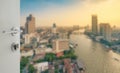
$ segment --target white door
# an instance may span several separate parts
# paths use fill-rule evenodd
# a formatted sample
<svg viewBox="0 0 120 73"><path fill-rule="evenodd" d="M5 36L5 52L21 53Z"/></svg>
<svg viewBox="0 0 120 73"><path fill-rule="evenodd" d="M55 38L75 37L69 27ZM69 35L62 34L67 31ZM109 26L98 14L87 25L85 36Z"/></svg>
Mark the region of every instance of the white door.
<svg viewBox="0 0 120 73"><path fill-rule="evenodd" d="M17 28L21 27L20 26L20 1L18 0L0 0L0 73L20 73L20 53L18 48L16 51L12 51L11 48L11 44L14 42L19 44L20 40L19 37L19 33L13 36L9 33L13 30L10 29L14 27Z"/></svg>

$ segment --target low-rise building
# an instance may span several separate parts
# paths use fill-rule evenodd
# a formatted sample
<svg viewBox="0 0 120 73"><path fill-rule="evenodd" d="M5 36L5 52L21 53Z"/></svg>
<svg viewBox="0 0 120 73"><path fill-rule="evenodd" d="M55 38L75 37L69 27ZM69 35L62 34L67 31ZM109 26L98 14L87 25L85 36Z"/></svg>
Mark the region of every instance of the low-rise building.
<svg viewBox="0 0 120 73"><path fill-rule="evenodd" d="M68 33L66 32L60 32L59 34L59 38L64 39L68 39Z"/></svg>
<svg viewBox="0 0 120 73"><path fill-rule="evenodd" d="M37 69L37 73L41 73L46 70L47 70L49 65L48 62L40 62L42 63L38 63L34 65L35 69Z"/></svg>
<svg viewBox="0 0 120 73"><path fill-rule="evenodd" d="M53 45L53 49L55 52L56 53L63 52L65 50L69 50L69 43L68 39L55 39L57 40L53 40L52 45Z"/></svg>
<svg viewBox="0 0 120 73"><path fill-rule="evenodd" d="M40 40L40 36L36 33L31 33L29 34L25 34L24 36L25 40L25 44L30 44L30 43L32 39L32 38L36 38L37 42L41 41Z"/></svg>
<svg viewBox="0 0 120 73"><path fill-rule="evenodd" d="M65 73L73 73L73 69L71 65L71 60L69 59L64 59L65 71Z"/></svg>

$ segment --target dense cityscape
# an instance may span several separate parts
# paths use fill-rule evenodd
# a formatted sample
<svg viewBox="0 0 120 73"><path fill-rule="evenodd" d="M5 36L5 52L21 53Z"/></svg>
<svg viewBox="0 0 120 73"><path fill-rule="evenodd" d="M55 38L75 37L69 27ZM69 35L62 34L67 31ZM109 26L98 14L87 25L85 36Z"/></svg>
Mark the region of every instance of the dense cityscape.
<svg viewBox="0 0 120 73"><path fill-rule="evenodd" d="M120 35L119 28L118 28L114 25L112 28L111 25L109 23L105 23L103 22L99 24L98 21L97 15L92 15L92 27L90 28L92 28L90 31L89 27L86 27L86 29L85 34L86 34L92 38L94 40L99 42L103 44L108 48L110 48L117 52L120 52Z"/></svg>
<svg viewBox="0 0 120 73"><path fill-rule="evenodd" d="M24 27L22 26L21 25L21 30L24 32L21 32L20 40L21 48L20 47L21 53L21 58L20 67L21 73L91 73L90 71L86 71L90 69L91 68L85 65L87 65L83 58L84 57L84 58L86 57L88 53L84 56L82 57L79 57L79 55L85 55L81 53L84 52L84 48L80 48L80 45L83 44L85 46L84 44L88 45L86 41L90 42L90 40L87 40L83 38L83 36L88 38L92 41L99 44L97 44L98 46L103 44L102 49L103 47L107 49L103 49L106 50L110 52L112 51L119 56L120 48L120 32L118 28L114 25L113 27L108 23L103 23L105 22L98 23L98 16L94 14L91 17L91 25L83 26L85 27L80 27L79 25L75 25L71 27L70 26L68 27L57 26L57 23L55 23L51 24L51 27L47 26L41 27L36 27L35 21L36 23L36 18L31 14L27 17L26 18L26 22ZM118 62L120 61L120 59L116 57L114 58L112 59ZM97 49L96 44L92 46L94 50ZM79 46L79 44L82 40L86 42L85 43L81 43ZM102 71L99 73L108 73L106 69L106 72L102 72ZM93 70L94 72L92 73L97 73L97 72ZM92 62L91 64L95 64L96 63ZM83 31L81 33L81 30L85 30ZM82 39L78 38L80 37L84 39ZM79 49L83 49L81 50L79 52ZM91 57L87 58L85 59L88 59ZM97 58L93 58L96 59L97 62ZM91 62L89 60L86 61L89 62L87 61ZM79 35L79 37L76 36ZM91 47L89 46L88 46L89 48ZM97 69L98 68L94 69L97 70ZM113 73L112 70L111 73ZM92 57L91 58L93 60Z"/></svg>
<svg viewBox="0 0 120 73"><path fill-rule="evenodd" d="M68 27L67 28L57 27L57 25L55 23L50 27L35 28L35 16L34 18L31 14L25 19L27 20L24 28L21 27L21 29L23 32L21 34L21 73L54 73L72 73L74 72L79 73L85 70L84 69L84 68L78 65L77 61L77 57L74 52L74 48L75 48L77 44L72 44L74 43L69 42L69 37L72 32L72 31L77 30L80 28L76 26L74 28Z"/></svg>
<svg viewBox="0 0 120 73"><path fill-rule="evenodd" d="M20 60L20 73L120 73L120 20L120 0L20 0L20 23L21 27L20 28L22 32L21 31L20 40L20 51L21 55Z"/></svg>

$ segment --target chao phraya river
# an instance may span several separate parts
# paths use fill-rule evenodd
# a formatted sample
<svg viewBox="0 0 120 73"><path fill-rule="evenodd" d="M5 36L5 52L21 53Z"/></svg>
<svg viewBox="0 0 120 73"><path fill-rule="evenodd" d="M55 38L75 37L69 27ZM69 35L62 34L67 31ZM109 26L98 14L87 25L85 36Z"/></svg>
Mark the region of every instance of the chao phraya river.
<svg viewBox="0 0 120 73"><path fill-rule="evenodd" d="M120 73L120 55L119 55L115 53L111 51L113 50L108 50L108 48L106 48L101 44L98 42L96 42L92 40L87 36L83 34L72 34L70 37L70 41L72 41L74 43L78 44L78 45L75 50L75 52L78 57L78 59L80 59L84 64L86 68L86 69L85 73Z"/></svg>

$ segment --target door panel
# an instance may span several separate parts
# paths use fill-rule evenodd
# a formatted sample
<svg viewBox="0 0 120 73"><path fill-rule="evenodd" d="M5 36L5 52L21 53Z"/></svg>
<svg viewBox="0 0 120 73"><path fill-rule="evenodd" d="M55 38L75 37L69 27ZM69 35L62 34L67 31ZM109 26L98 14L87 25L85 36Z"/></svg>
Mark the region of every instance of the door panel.
<svg viewBox="0 0 120 73"><path fill-rule="evenodd" d="M14 42L19 44L20 41L19 36L19 32L14 36L13 37L10 33L6 33L8 32L11 32L11 28L15 27L19 28L20 26L20 3L19 5L20 1L18 0L0 0L0 73L20 73L20 64L19 66L20 60L20 54L19 49L16 51L12 51L11 48L11 44ZM2 32L5 31L7 32L5 33Z"/></svg>

